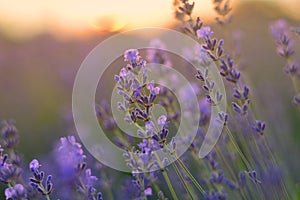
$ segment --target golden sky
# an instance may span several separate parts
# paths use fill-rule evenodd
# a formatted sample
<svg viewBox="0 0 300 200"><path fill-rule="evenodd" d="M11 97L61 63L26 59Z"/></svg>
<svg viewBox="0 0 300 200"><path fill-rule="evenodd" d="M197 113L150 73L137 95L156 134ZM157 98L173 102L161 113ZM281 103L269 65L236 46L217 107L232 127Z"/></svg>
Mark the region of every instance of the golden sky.
<svg viewBox="0 0 300 200"><path fill-rule="evenodd" d="M170 23L174 22L172 4L174 0L0 0L0 28L7 34L19 37L24 37L34 35L41 32L50 32L56 35L78 35L93 31L110 30L115 31L124 28L126 29L144 26L165 26ZM196 0L196 10L203 17L209 17L209 15L214 14L213 9L212 0ZM291 5L300 0L270 0L281 2L290 2ZM244 0L232 0L235 1L246 1Z"/></svg>

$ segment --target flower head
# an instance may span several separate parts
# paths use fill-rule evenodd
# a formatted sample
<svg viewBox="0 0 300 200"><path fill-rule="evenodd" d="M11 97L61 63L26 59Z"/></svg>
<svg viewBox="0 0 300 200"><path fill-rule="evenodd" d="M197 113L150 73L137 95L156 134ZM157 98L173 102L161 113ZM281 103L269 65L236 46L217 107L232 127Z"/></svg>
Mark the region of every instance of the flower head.
<svg viewBox="0 0 300 200"><path fill-rule="evenodd" d="M287 31L288 27L287 22L285 20L281 19L276 21L270 25L270 29L274 38L278 41L280 40L283 34Z"/></svg>
<svg viewBox="0 0 300 200"><path fill-rule="evenodd" d="M5 192L6 200L11 199L22 199L26 198L26 191L23 185L19 184L14 185L16 186L10 188L6 188L4 194Z"/></svg>
<svg viewBox="0 0 300 200"><path fill-rule="evenodd" d="M156 95L158 95L160 91L160 88L159 87L155 87L154 84L153 80L152 82L148 83L147 88L149 91L150 89L150 93Z"/></svg>
<svg viewBox="0 0 300 200"><path fill-rule="evenodd" d="M161 115L163 116L160 116L157 120L158 125L162 127L164 127L167 123L167 117L165 115Z"/></svg>
<svg viewBox="0 0 300 200"><path fill-rule="evenodd" d="M137 63L137 60L138 62L140 58L139 53L137 49L130 49L126 51L125 50L124 56L124 60L127 61L131 62L132 63Z"/></svg>
<svg viewBox="0 0 300 200"><path fill-rule="evenodd" d="M144 192L146 196L148 196L152 195L152 188L150 187L146 189L145 188Z"/></svg>
<svg viewBox="0 0 300 200"><path fill-rule="evenodd" d="M38 169L41 165L39 163L37 159L34 159L30 162L29 167L32 172L35 172L37 169L38 171Z"/></svg>
<svg viewBox="0 0 300 200"><path fill-rule="evenodd" d="M72 179L72 176L77 172L78 168L84 161L86 157L83 153L83 151L81 147L81 144L77 143L74 136L71 136L67 137L62 137L60 140L60 145L57 150L55 156L57 162L60 167L60 171L67 179L68 177Z"/></svg>
<svg viewBox="0 0 300 200"><path fill-rule="evenodd" d="M207 39L214 33L210 30L212 29L208 26L204 26L206 27L202 27L201 29L197 30L197 35L199 39Z"/></svg>
<svg viewBox="0 0 300 200"><path fill-rule="evenodd" d="M19 136L18 131L15 125L15 121L11 120L7 120L9 121L2 121L1 126L2 124L1 133L1 134L3 138L2 142L1 140L1 145L5 148L13 148L17 146L19 142Z"/></svg>

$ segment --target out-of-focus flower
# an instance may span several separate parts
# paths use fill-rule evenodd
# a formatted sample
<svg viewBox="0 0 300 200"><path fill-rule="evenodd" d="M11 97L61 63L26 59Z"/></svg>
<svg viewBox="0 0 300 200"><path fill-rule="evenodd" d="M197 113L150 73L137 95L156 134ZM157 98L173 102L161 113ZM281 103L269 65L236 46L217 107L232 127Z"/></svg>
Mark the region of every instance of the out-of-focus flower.
<svg viewBox="0 0 300 200"><path fill-rule="evenodd" d="M83 153L82 149L81 144L77 143L74 136L69 136L67 137L62 137L60 140L60 144L56 152L55 153L55 157L56 161L59 166L59 169L62 175L66 178L72 179L73 177L77 172L80 168L79 166L84 164L84 160L86 157Z"/></svg>
<svg viewBox="0 0 300 200"><path fill-rule="evenodd" d="M1 125L2 125L1 133L3 138L3 140L1 140L1 146L4 148L14 148L18 145L19 141L19 136L18 131L15 125L15 121L11 120L7 120L9 121L2 121Z"/></svg>
<svg viewBox="0 0 300 200"><path fill-rule="evenodd" d="M157 122L160 127L164 127L167 123L167 117L164 115L160 116L157 120Z"/></svg>
<svg viewBox="0 0 300 200"><path fill-rule="evenodd" d="M275 23L270 24L270 29L274 38L278 41L281 40L281 36L282 38L283 34L285 34L288 29L288 25L286 21L287 20L281 19L278 20L274 22Z"/></svg>
<svg viewBox="0 0 300 200"><path fill-rule="evenodd" d="M16 185L10 188L6 188L4 193L5 193L6 200L11 199L26 199L26 190L22 184L16 184Z"/></svg>

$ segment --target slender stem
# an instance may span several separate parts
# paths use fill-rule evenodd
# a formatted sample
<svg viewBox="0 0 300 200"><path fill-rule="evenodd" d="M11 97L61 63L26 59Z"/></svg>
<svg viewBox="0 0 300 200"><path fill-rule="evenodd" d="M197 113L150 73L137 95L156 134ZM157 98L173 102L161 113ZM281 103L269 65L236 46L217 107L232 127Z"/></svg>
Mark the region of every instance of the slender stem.
<svg viewBox="0 0 300 200"><path fill-rule="evenodd" d="M187 174L197 188L203 195L205 192L204 190L198 182L194 177L189 171L182 161L176 156L177 160L179 164Z"/></svg>
<svg viewBox="0 0 300 200"><path fill-rule="evenodd" d="M156 192L157 194L160 190L157 184L155 182L153 185L154 189Z"/></svg>
<svg viewBox="0 0 300 200"><path fill-rule="evenodd" d="M50 200L50 199L49 195L45 195L46 199L49 200Z"/></svg>
<svg viewBox="0 0 300 200"><path fill-rule="evenodd" d="M175 192L168 176L166 172L164 171L162 172L165 180L169 189L174 200L178 200L177 196Z"/></svg>
<svg viewBox="0 0 300 200"><path fill-rule="evenodd" d="M104 190L105 188L108 199L114 199L113 196L111 188L109 184L106 183L108 183L108 179L106 173L104 173L103 169L101 172L101 176L104 181L103 180L104 186Z"/></svg>
<svg viewBox="0 0 300 200"><path fill-rule="evenodd" d="M116 130L118 131L114 131L115 135L123 144L123 145L129 149L129 145L130 147L129 143L123 136L119 129Z"/></svg>
<svg viewBox="0 0 300 200"><path fill-rule="evenodd" d="M295 91L296 95L297 94L299 93L299 89L297 84L296 77L295 75L292 75L290 76L292 81L293 87Z"/></svg>
<svg viewBox="0 0 300 200"><path fill-rule="evenodd" d="M243 161L248 169L249 171L251 168L251 166L241 150L238 145L239 144L236 144L235 140L232 134L227 125L225 127L226 132L227 132L230 139L237 151L241 157Z"/></svg>
<svg viewBox="0 0 300 200"><path fill-rule="evenodd" d="M191 193L190 192L190 191L186 183L185 182L185 181L178 168L176 164L173 162L172 165L174 168L176 173L180 179L184 187L190 198L191 199L193 200L194 199Z"/></svg>
<svg viewBox="0 0 300 200"><path fill-rule="evenodd" d="M154 154L158 162L159 166L159 167L163 169L162 172L162 173L167 184L168 188L171 193L172 196L174 200L178 200L178 198L171 183L169 178L165 170L164 168L163 170L164 167L160 160L160 159L156 152L154 152Z"/></svg>

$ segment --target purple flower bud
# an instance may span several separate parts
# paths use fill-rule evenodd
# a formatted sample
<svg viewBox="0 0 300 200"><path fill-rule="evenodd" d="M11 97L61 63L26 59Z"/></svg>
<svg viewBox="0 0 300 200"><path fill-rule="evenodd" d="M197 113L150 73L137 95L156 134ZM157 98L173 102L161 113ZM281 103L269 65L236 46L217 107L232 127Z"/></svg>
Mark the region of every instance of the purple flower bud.
<svg viewBox="0 0 300 200"><path fill-rule="evenodd" d="M233 97L237 98L235 99L240 99L242 96L240 92L237 88L234 88L234 92Z"/></svg>
<svg viewBox="0 0 300 200"><path fill-rule="evenodd" d="M207 39L214 33L210 30L212 29L208 26L204 26L206 27L202 27L201 29L197 30L197 35L199 39Z"/></svg>
<svg viewBox="0 0 300 200"><path fill-rule="evenodd" d="M214 87L215 83L214 82L207 79L206 78L205 84L206 82L206 85L210 92Z"/></svg>
<svg viewBox="0 0 300 200"><path fill-rule="evenodd" d="M147 196L151 196L152 194L152 190L150 186L149 188L148 188L144 190L144 194Z"/></svg>
<svg viewBox="0 0 300 200"><path fill-rule="evenodd" d="M280 40L283 34L287 29L288 26L286 21L282 19L281 19L279 20L278 20L270 25L270 29L274 38L278 41L279 40Z"/></svg>
<svg viewBox="0 0 300 200"><path fill-rule="evenodd" d="M216 93L216 98L217 102L221 102L223 96L218 90Z"/></svg>
<svg viewBox="0 0 300 200"><path fill-rule="evenodd" d="M240 114L241 114L241 108L237 103L233 102L232 103L232 104L234 111Z"/></svg>
<svg viewBox="0 0 300 200"><path fill-rule="evenodd" d="M234 62L230 55L228 53L227 57L227 61L229 68L232 68L234 64Z"/></svg>
<svg viewBox="0 0 300 200"><path fill-rule="evenodd" d="M163 116L160 116L157 120L158 125L162 127L164 127L165 126L167 121L167 117L165 115L161 115Z"/></svg>
<svg viewBox="0 0 300 200"><path fill-rule="evenodd" d="M246 86L244 86L244 88L243 95L245 99L247 99L249 94L249 88Z"/></svg>
<svg viewBox="0 0 300 200"><path fill-rule="evenodd" d="M19 184L14 185L16 186L10 188L6 188L4 194L5 192L6 200L11 199L25 199L26 197L26 191L23 185Z"/></svg>
<svg viewBox="0 0 300 200"><path fill-rule="evenodd" d="M239 178L239 185L240 187L244 187L246 183L246 176L244 171L242 171L241 173L240 171Z"/></svg>
<svg viewBox="0 0 300 200"><path fill-rule="evenodd" d="M150 93L156 95L158 95L160 90L160 88L158 87L154 87L154 82L153 81L149 83L148 82L147 89L150 90Z"/></svg>
<svg viewBox="0 0 300 200"><path fill-rule="evenodd" d="M173 151L175 150L176 146L176 142L174 137L172 137L171 142L171 147Z"/></svg>
<svg viewBox="0 0 300 200"><path fill-rule="evenodd" d="M218 113L218 120L224 124L225 126L228 120L228 114L222 111Z"/></svg>
<svg viewBox="0 0 300 200"><path fill-rule="evenodd" d="M300 105L300 92L299 94L295 95L293 99L293 103L298 106Z"/></svg>
<svg viewBox="0 0 300 200"><path fill-rule="evenodd" d="M160 133L160 139L163 140L167 137L169 131L167 129L163 128Z"/></svg>
<svg viewBox="0 0 300 200"><path fill-rule="evenodd" d="M256 120L254 125L252 126L253 130L262 135L263 135L264 129L265 131L266 123L259 120Z"/></svg>
<svg viewBox="0 0 300 200"><path fill-rule="evenodd" d="M122 68L120 71L119 76L122 77L126 77L127 73L127 72L126 68Z"/></svg>
<svg viewBox="0 0 300 200"><path fill-rule="evenodd" d="M248 174L251 180L256 183L262 183L257 179L257 175L255 170L251 170L253 171L249 171Z"/></svg>
<svg viewBox="0 0 300 200"><path fill-rule="evenodd" d="M29 167L32 172L33 172L37 171L40 166L41 166L38 161L37 159L34 159L30 162Z"/></svg>
<svg viewBox="0 0 300 200"><path fill-rule="evenodd" d="M146 132L151 133L149 134L155 133L155 126L152 121L147 121L145 124Z"/></svg>
<svg viewBox="0 0 300 200"><path fill-rule="evenodd" d="M224 43L224 40L222 39L220 39L218 44L218 48L221 48Z"/></svg>
<svg viewBox="0 0 300 200"><path fill-rule="evenodd" d="M199 70L198 69L196 76L196 78L201 79L199 80L204 81L204 77L201 71Z"/></svg>
<svg viewBox="0 0 300 200"><path fill-rule="evenodd" d="M205 94L206 98L208 103L212 105L215 105L215 103L211 96L209 94Z"/></svg>
<svg viewBox="0 0 300 200"><path fill-rule="evenodd" d="M232 181L225 178L223 181L224 184L228 186L231 190L233 190L237 188L237 185Z"/></svg>
<svg viewBox="0 0 300 200"><path fill-rule="evenodd" d="M299 67L299 64L294 62L290 64L288 64L286 65L285 70L286 73L289 74L293 75L296 74Z"/></svg>
<svg viewBox="0 0 300 200"><path fill-rule="evenodd" d="M134 49L130 49L126 51L125 50L124 57L124 61L130 61L132 63L136 63L140 58L138 50Z"/></svg>

